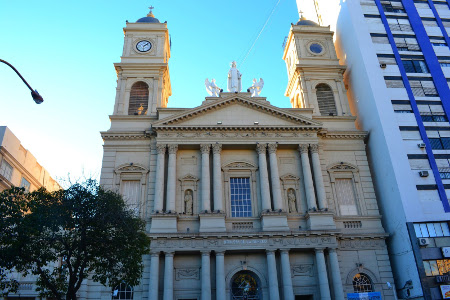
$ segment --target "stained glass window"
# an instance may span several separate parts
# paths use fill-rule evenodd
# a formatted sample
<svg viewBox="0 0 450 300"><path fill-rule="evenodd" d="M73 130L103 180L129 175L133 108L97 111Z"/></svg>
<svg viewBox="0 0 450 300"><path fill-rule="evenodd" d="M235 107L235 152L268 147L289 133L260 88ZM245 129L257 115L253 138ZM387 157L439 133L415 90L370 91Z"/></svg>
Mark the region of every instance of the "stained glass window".
<svg viewBox="0 0 450 300"><path fill-rule="evenodd" d="M353 284L354 292L357 293L362 293L373 292L372 281L371 283L370 277L363 273L359 273L354 276L353 280Z"/></svg>
<svg viewBox="0 0 450 300"><path fill-rule="evenodd" d="M260 288L259 281L256 276L252 272L246 271L241 271L234 276L231 283L232 299L235 300L256 300L261 299L260 292Z"/></svg>

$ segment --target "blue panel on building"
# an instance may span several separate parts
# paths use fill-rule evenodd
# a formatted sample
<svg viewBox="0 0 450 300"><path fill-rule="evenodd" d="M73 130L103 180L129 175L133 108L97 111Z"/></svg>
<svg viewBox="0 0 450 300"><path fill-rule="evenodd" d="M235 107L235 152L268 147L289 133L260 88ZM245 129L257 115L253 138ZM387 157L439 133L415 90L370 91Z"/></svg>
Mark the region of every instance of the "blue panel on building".
<svg viewBox="0 0 450 300"><path fill-rule="evenodd" d="M347 299L350 300L380 300L382 299L381 294L380 292L369 292L367 293L348 293L347 295Z"/></svg>

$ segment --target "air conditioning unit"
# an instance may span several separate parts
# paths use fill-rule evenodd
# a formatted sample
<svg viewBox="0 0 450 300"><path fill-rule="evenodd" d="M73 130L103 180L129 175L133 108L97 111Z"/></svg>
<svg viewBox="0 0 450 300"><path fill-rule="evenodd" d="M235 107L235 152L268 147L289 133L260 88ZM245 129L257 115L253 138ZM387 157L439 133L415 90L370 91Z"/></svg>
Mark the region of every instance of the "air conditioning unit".
<svg viewBox="0 0 450 300"><path fill-rule="evenodd" d="M418 238L419 245L422 246L426 246L430 244L428 243L430 243L428 238Z"/></svg>
<svg viewBox="0 0 450 300"><path fill-rule="evenodd" d="M419 143L418 146L420 148L425 148L426 146L426 144L424 143Z"/></svg>
<svg viewBox="0 0 450 300"><path fill-rule="evenodd" d="M427 171L420 171L419 173L420 177L428 177L429 176L429 172Z"/></svg>
<svg viewBox="0 0 450 300"><path fill-rule="evenodd" d="M386 63L380 63L380 68L385 69L386 67Z"/></svg>

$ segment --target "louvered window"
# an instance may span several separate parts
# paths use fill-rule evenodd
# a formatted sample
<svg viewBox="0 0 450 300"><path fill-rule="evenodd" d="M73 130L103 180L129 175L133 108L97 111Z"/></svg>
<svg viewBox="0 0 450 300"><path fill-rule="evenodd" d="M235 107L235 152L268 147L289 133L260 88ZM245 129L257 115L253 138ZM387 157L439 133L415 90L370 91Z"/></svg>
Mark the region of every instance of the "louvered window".
<svg viewBox="0 0 450 300"><path fill-rule="evenodd" d="M385 80L387 88L404 88L404 85L402 80Z"/></svg>
<svg viewBox="0 0 450 300"><path fill-rule="evenodd" d="M388 18L390 19L387 19L391 31L412 31L412 29L411 27L408 19L394 19Z"/></svg>
<svg viewBox="0 0 450 300"><path fill-rule="evenodd" d="M318 104L321 115L332 115L336 116L337 114L336 108L335 101L332 89L326 84L320 84L316 86L316 92Z"/></svg>
<svg viewBox="0 0 450 300"><path fill-rule="evenodd" d="M148 85L144 82L136 82L132 87L130 93L128 115L146 115L148 107L149 89Z"/></svg>
<svg viewBox="0 0 450 300"><path fill-rule="evenodd" d="M406 37L408 38L400 37L394 37L394 40L398 51L420 51L420 48L417 41L415 37Z"/></svg>
<svg viewBox="0 0 450 300"><path fill-rule="evenodd" d="M356 215L359 213L357 212L356 199L353 184L353 179L336 179L335 184L336 194L338 202L340 214L343 215Z"/></svg>
<svg viewBox="0 0 450 300"><path fill-rule="evenodd" d="M431 96L429 97L438 96L438 94L433 82L431 81L416 81L410 80L410 85L412 89L412 91L415 96L424 97Z"/></svg>

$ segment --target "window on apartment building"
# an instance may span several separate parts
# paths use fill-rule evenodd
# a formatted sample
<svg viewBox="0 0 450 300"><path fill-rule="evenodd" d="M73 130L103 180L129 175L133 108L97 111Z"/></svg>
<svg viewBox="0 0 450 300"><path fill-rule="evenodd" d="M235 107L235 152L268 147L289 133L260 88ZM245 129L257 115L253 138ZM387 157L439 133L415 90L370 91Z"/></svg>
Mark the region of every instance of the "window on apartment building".
<svg viewBox="0 0 450 300"><path fill-rule="evenodd" d="M397 13L404 13L407 11L405 11L401 2L393 1L381 1L381 4L384 12Z"/></svg>
<svg viewBox="0 0 450 300"><path fill-rule="evenodd" d="M443 179L450 179L450 168L439 168L438 171L439 169L440 178Z"/></svg>
<svg viewBox="0 0 450 300"><path fill-rule="evenodd" d="M423 1L414 1L414 4L417 9L429 9L430 7L428 3L429 2Z"/></svg>
<svg viewBox="0 0 450 300"><path fill-rule="evenodd" d="M331 88L329 85L321 83L316 86L316 94L320 113L327 116L330 115L336 116L337 114L334 96Z"/></svg>
<svg viewBox="0 0 450 300"><path fill-rule="evenodd" d="M426 276L431 276L444 275L450 272L450 259L445 259L441 260L427 260L423 261L424 266L425 270Z"/></svg>
<svg viewBox="0 0 450 300"><path fill-rule="evenodd" d="M129 103L128 115L146 115L148 107L149 91L149 86L144 82L140 81L133 84L131 88L130 94Z"/></svg>
<svg viewBox="0 0 450 300"><path fill-rule="evenodd" d="M231 217L252 217L252 206L251 193L250 178L230 178L230 191L231 213Z"/></svg>
<svg viewBox="0 0 450 300"><path fill-rule="evenodd" d="M420 47L419 46L416 38L411 36L405 37L395 37L394 35L394 40L398 51L420 51Z"/></svg>
<svg viewBox="0 0 450 300"><path fill-rule="evenodd" d="M389 40L388 40L387 36L371 36L372 40L373 43L382 44L389 44Z"/></svg>
<svg viewBox="0 0 450 300"><path fill-rule="evenodd" d="M429 139L432 149L438 150L443 149L450 149L450 138L446 137L442 137L440 138L429 138Z"/></svg>
<svg viewBox="0 0 450 300"><path fill-rule="evenodd" d="M450 232L449 227L447 222L435 222L433 223L415 223L414 226L416 237L420 238L421 237L443 237L450 236Z"/></svg>
<svg viewBox="0 0 450 300"><path fill-rule="evenodd" d="M29 181L23 177L22 178L21 182L20 187L23 187L27 193L28 192L30 191L30 187L31 185Z"/></svg>
<svg viewBox="0 0 450 300"><path fill-rule="evenodd" d="M427 66L424 60L408 60L402 59L402 62L406 72L409 73L429 73Z"/></svg>
<svg viewBox="0 0 450 300"><path fill-rule="evenodd" d="M385 80L385 81L387 88L404 88L404 85L402 80Z"/></svg>
<svg viewBox="0 0 450 300"><path fill-rule="evenodd" d="M1 164L0 167L0 175L1 175L7 179L9 181L10 181L12 176L13 168L10 164L3 159Z"/></svg>
<svg viewBox="0 0 450 300"><path fill-rule="evenodd" d="M422 22L425 27L438 27L438 25L435 19L422 19Z"/></svg>
<svg viewBox="0 0 450 300"><path fill-rule="evenodd" d="M440 66L443 67L450 67L450 61L438 61L440 62Z"/></svg>
<svg viewBox="0 0 450 300"><path fill-rule="evenodd" d="M398 19L388 18L387 20L391 31L413 31L409 21L408 19Z"/></svg>
<svg viewBox="0 0 450 300"><path fill-rule="evenodd" d="M445 2L434 2L433 0L433 2L435 6L436 10L448 10L449 8L448 4Z"/></svg>
<svg viewBox="0 0 450 300"><path fill-rule="evenodd" d="M125 283L121 283L115 287L112 292L112 298L110 299L132 300L133 298L133 288L127 284Z"/></svg>
<svg viewBox="0 0 450 300"><path fill-rule="evenodd" d="M410 80L409 82L414 96L423 97L434 97L438 96L438 94L433 82L432 81L420 80Z"/></svg>
<svg viewBox="0 0 450 300"><path fill-rule="evenodd" d="M433 46L438 46L436 47L443 46L447 46L447 44L444 38L434 37L430 37L430 42L431 42Z"/></svg>
<svg viewBox="0 0 450 300"><path fill-rule="evenodd" d="M447 115L446 117L445 113L421 113L421 117L423 122L448 122Z"/></svg>
<svg viewBox="0 0 450 300"><path fill-rule="evenodd" d="M353 278L353 288L355 293L364 293L373 292L373 287L372 282L369 276L363 273L357 273Z"/></svg>

